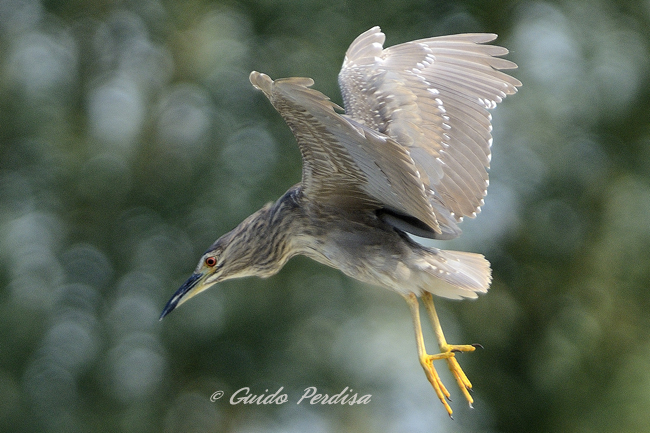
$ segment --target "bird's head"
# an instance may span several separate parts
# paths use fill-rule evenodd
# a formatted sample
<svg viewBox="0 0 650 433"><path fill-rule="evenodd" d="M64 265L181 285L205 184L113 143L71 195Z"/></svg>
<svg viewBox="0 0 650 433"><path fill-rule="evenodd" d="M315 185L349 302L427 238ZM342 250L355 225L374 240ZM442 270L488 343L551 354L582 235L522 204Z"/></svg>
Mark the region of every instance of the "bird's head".
<svg viewBox="0 0 650 433"><path fill-rule="evenodd" d="M219 282L229 279L251 276L266 277L273 275L281 268L288 258L286 254L287 249L282 247L286 237L276 235L281 226L269 227L269 214L271 207L270 203L245 220L233 230L219 238L202 256L195 270L192 274L175 293L166 305L160 317L161 320L178 306Z"/></svg>
<svg viewBox="0 0 650 433"><path fill-rule="evenodd" d="M191 298L204 291L220 281L224 280L224 250L223 245L219 245L222 238L220 238L210 249L203 254L196 268L192 274L173 295L166 305L160 317L161 320L177 307Z"/></svg>

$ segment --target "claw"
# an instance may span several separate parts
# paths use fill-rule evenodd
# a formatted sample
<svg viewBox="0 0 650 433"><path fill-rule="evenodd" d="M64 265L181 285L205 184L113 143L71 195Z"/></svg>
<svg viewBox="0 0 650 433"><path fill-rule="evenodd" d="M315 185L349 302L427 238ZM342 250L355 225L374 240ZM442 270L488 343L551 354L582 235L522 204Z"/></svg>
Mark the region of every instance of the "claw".
<svg viewBox="0 0 650 433"><path fill-rule="evenodd" d="M483 349L485 348L480 344L476 343L475 343L470 345L474 347L476 348Z"/></svg>

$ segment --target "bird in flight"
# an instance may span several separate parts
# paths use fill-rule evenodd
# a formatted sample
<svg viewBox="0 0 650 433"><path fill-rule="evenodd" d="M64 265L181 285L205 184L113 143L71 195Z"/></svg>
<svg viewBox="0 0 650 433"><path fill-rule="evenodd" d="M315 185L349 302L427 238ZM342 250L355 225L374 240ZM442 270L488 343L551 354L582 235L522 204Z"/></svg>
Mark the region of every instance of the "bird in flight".
<svg viewBox="0 0 650 433"><path fill-rule="evenodd" d="M263 92L293 132L302 156L302 179L274 203L269 203L213 243L202 256L195 271L165 305L161 319L181 304L220 281L249 276L268 277L278 272L291 257L301 254L340 270L352 278L398 292L407 301L413 321L419 362L443 405L451 417L450 395L433 366L434 360L444 360L471 407L471 384L456 359L456 352L473 352L478 345L453 345L446 342L431 295L454 299L475 298L488 290L491 280L490 264L482 255L427 247L413 240L410 235L443 240L460 236L459 224L464 217L476 217L486 195L492 138L489 110L516 91L521 82L501 71L518 67L512 62L501 58L508 50L488 43L497 37L493 34L462 34L421 39L383 49L385 35L376 26L357 37L348 49L338 78L344 102L344 110L312 87L314 80L298 77L273 80L265 74L253 71L249 77L253 86ZM419 299L421 298L439 344L440 353L431 355L426 352L421 326Z"/></svg>

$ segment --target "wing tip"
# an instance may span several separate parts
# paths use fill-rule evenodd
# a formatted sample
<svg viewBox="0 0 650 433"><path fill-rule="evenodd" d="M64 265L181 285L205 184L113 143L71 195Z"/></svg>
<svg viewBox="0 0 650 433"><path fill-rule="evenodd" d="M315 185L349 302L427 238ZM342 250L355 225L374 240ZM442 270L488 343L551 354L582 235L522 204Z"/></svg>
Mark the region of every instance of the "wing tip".
<svg viewBox="0 0 650 433"><path fill-rule="evenodd" d="M249 76L249 80L255 89L262 90L268 98L272 93L272 89L274 82L268 75L256 71L252 71Z"/></svg>
<svg viewBox="0 0 650 433"><path fill-rule="evenodd" d="M282 78L275 80L271 79L268 75L256 71L252 71L249 76L249 79L254 88L260 90L270 99L272 98L273 94L279 90L284 89L284 92L291 91L291 89L307 89L314 94L321 93L310 89L309 89L314 83L313 79L304 77L298 77ZM324 94L321 99L328 99Z"/></svg>
<svg viewBox="0 0 650 433"><path fill-rule="evenodd" d="M379 26L375 26L356 37L350 45L346 53L344 63L352 62L358 59L370 56L376 56L382 52L385 39L385 35Z"/></svg>

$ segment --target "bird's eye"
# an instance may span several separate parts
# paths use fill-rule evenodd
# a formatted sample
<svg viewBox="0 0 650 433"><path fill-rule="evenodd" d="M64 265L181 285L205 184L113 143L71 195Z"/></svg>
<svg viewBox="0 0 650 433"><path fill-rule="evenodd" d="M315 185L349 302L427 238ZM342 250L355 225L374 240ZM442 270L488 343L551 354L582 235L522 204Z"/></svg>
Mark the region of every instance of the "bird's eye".
<svg viewBox="0 0 650 433"><path fill-rule="evenodd" d="M204 261L205 265L209 267L213 267L216 265L217 261L215 257L211 256L208 257L204 259L206 260Z"/></svg>

